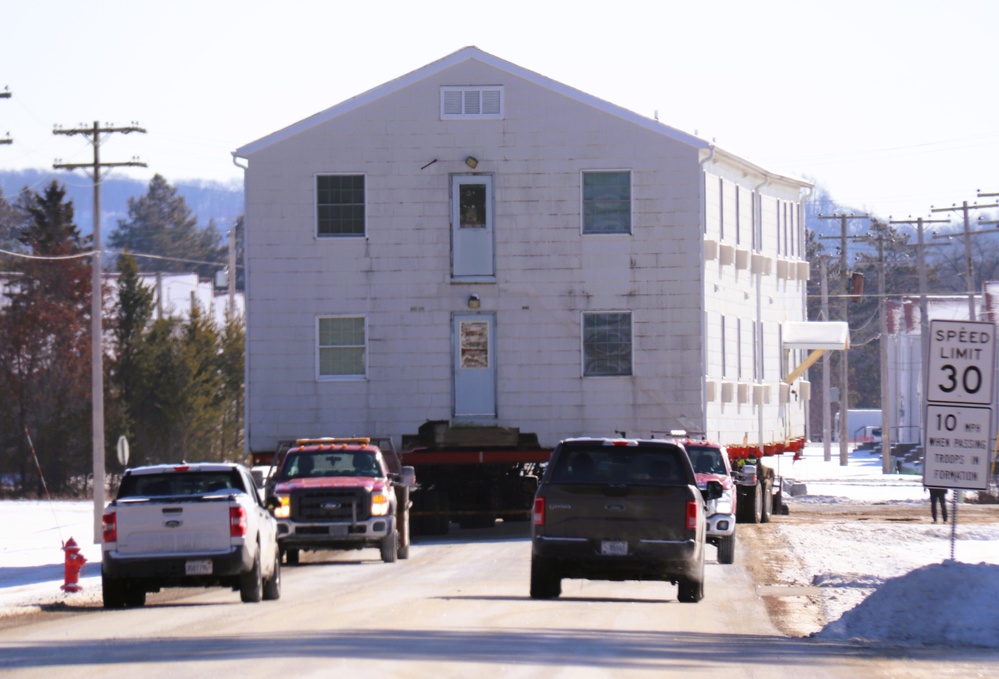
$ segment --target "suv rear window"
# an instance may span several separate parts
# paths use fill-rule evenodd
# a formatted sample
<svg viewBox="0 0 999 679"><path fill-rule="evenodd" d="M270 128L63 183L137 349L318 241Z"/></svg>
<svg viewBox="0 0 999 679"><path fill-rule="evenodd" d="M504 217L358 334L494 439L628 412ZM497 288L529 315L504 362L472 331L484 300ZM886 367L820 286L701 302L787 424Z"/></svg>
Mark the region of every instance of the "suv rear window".
<svg viewBox="0 0 999 679"><path fill-rule="evenodd" d="M686 485L687 481L681 457L682 453L679 449L659 446L650 447L634 446L607 446L597 443L590 445L566 447L555 460L550 483L561 484L629 484Z"/></svg>
<svg viewBox="0 0 999 679"><path fill-rule="evenodd" d="M169 496L199 495L228 490L243 491L238 471L231 471L193 472L175 472L126 475L122 480L117 497L122 498L136 496L156 497Z"/></svg>

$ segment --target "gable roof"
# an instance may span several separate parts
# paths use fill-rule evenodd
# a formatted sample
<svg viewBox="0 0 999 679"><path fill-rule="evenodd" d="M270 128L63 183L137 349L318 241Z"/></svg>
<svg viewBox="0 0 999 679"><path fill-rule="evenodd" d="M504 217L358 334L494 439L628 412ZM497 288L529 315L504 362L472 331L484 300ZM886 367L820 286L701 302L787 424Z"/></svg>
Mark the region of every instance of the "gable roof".
<svg viewBox="0 0 999 679"><path fill-rule="evenodd" d="M563 84L487 53L473 46L468 46L441 59L342 102L334 106L239 148L234 154L239 157L247 157L269 146L299 134L373 102L466 61L475 60L509 74L568 97L584 104L624 119L696 148L708 148L709 144L705 141Z"/></svg>
<svg viewBox="0 0 999 679"><path fill-rule="evenodd" d="M539 86L673 140L702 151L702 158L709 159L719 155L770 178L782 180L804 187L810 187L811 183L799 179L770 172L738 156L719 149L712 143L551 79L485 52L474 46L468 46L427 65L342 102L291 125L245 145L232 152L234 158L247 158L260 151L397 92L408 86L435 75L465 61L475 60L501 71Z"/></svg>

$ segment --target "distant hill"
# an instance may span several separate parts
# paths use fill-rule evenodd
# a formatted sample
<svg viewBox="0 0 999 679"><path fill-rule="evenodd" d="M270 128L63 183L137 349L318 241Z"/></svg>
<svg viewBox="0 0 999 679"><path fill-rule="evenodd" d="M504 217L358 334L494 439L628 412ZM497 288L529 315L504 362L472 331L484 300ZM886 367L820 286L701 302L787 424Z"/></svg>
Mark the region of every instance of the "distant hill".
<svg viewBox="0 0 999 679"><path fill-rule="evenodd" d="M92 233L93 187L89 176L79 172L36 170L0 171L0 188L8 201L14 202L24 186L40 193L54 179L66 188L67 196L73 203L76 222L83 234ZM223 234L243 214L244 206L242 185L205 181L170 182L184 198L201 227L213 220ZM148 181L128 178L117 178L112 174L103 182L101 194L102 237L106 237L116 229L119 220L128 220L128 198L140 198L148 192Z"/></svg>

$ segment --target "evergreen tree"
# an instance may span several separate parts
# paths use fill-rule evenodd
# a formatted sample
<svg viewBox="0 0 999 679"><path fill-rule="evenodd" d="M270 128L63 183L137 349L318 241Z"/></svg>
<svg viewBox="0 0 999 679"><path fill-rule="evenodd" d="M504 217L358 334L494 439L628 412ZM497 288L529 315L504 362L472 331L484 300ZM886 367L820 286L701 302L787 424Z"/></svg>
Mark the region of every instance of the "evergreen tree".
<svg viewBox="0 0 999 679"><path fill-rule="evenodd" d="M191 212L184 197L158 173L150 181L147 194L137 199L129 198L128 203L129 220L119 220L117 228L110 236L109 243L114 248L128 248L135 254L155 255L166 259L140 258L140 271L155 271L184 272L195 270L201 278L211 278L219 266L191 263L196 262L214 262L222 264L226 261L220 232L213 220L203 229L198 228L197 219Z"/></svg>
<svg viewBox="0 0 999 679"><path fill-rule="evenodd" d="M244 376L245 329L241 317L226 314L226 322L220 337L220 354L221 394L222 412L220 448L223 459L232 460L241 460L244 454Z"/></svg>
<svg viewBox="0 0 999 679"><path fill-rule="evenodd" d="M18 258L7 293L10 302L0 310L0 393L4 393L4 412L10 415L0 419L4 448L0 472L15 475L20 481L22 491L29 487L41 490L26 438L30 432L50 491L67 492L73 479L84 478L90 466L90 323L91 269L87 258L66 258L83 252L86 244L75 224L72 202L65 202L65 190L53 181L42 195L26 190L19 199L19 207L28 217L15 231L15 238L33 258Z"/></svg>
<svg viewBox="0 0 999 679"><path fill-rule="evenodd" d="M139 357L147 328L151 320L153 308L153 291L141 283L135 258L127 253L118 258L118 271L117 301L110 327L114 342L113 358L110 362L107 387L107 405L108 429L116 440L118 435L125 435L133 444L137 423L137 397L139 386L144 377ZM129 464L139 464L135 455Z"/></svg>

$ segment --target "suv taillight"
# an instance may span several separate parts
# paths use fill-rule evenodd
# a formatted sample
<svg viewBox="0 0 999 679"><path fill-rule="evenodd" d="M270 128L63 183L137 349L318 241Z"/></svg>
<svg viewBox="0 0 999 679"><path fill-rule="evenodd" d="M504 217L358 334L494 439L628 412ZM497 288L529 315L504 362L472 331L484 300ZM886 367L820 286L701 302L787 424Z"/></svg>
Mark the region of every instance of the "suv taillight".
<svg viewBox="0 0 999 679"><path fill-rule="evenodd" d="M534 502L532 516L534 525L541 526L545 525L545 500L542 496L534 499Z"/></svg>
<svg viewBox="0 0 999 679"><path fill-rule="evenodd" d="M699 507L699 503L695 500L688 500L686 507L686 525L688 530L695 530L697 527L697 523Z"/></svg>
<svg viewBox="0 0 999 679"><path fill-rule="evenodd" d="M230 507L230 537L242 537L246 535L247 529L247 517L245 508L241 506Z"/></svg>
<svg viewBox="0 0 999 679"><path fill-rule="evenodd" d="M116 511L108 511L103 514L102 527L103 539L104 543L117 542L117 536Z"/></svg>

